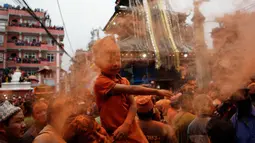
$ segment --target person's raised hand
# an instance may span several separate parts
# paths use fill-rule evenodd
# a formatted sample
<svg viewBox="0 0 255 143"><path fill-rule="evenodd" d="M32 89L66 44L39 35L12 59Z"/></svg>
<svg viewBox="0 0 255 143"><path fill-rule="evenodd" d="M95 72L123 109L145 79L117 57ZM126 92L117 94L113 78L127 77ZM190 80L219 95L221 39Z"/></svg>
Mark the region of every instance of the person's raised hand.
<svg viewBox="0 0 255 143"><path fill-rule="evenodd" d="M130 127L130 125L126 123L124 123L116 129L113 134L114 140L122 140L126 138L127 138Z"/></svg>
<svg viewBox="0 0 255 143"><path fill-rule="evenodd" d="M169 98L174 95L172 93L172 92L168 90L158 90L157 93L158 91L157 95L161 97L165 97Z"/></svg>

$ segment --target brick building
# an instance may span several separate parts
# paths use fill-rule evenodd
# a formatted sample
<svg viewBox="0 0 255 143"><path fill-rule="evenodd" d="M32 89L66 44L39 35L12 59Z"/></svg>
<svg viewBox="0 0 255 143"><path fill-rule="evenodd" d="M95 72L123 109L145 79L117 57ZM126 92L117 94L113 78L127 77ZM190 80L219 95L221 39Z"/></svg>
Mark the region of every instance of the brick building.
<svg viewBox="0 0 255 143"><path fill-rule="evenodd" d="M0 70L2 71L7 68L12 69L18 67L29 75L36 75L40 82L42 81L41 75L36 73L38 70L46 66L47 66L54 72L43 79L46 84L53 86L55 86L57 91L59 91L59 87L61 72L61 60L63 55L63 51L47 34L45 30L41 27L40 23L33 18L27 11L19 7L14 7L10 5L6 4L0 7ZM51 34L56 38L58 42L63 42L64 36L64 29L61 27L51 26L51 21L50 17L44 10L40 9L36 9L34 12L42 21L48 29Z"/></svg>

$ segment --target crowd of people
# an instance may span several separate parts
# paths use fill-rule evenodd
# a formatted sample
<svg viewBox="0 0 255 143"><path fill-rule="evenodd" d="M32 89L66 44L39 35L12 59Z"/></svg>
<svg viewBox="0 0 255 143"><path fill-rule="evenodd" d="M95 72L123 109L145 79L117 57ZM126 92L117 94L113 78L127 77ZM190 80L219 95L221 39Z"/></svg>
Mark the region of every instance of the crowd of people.
<svg viewBox="0 0 255 143"><path fill-rule="evenodd" d="M0 105L0 142L7 143L85 143L120 143L124 142L131 143L255 143L255 110L254 106L255 100L255 81L253 77L245 87L233 92L231 96L223 99L218 87L214 82L208 83L208 89L204 90L199 90L196 85L196 80L192 78L179 90L174 92L167 90L158 89L145 87L140 85L130 85L128 79L121 77L118 73L121 67L120 60L120 50L115 41L114 37L108 36L94 43L93 50L93 54L95 59L95 63L101 70L94 84L93 93L96 98L95 102L85 108L86 98L83 102L71 96L57 96L50 99L38 99L24 105L26 108L15 106L8 101L3 101Z"/></svg>
<svg viewBox="0 0 255 143"><path fill-rule="evenodd" d="M35 39L31 42L20 40L16 40L14 41L16 46L35 46L40 47L42 43L43 42L37 41Z"/></svg>
<svg viewBox="0 0 255 143"><path fill-rule="evenodd" d="M36 58L23 58L23 59L18 57L14 57L13 59L13 57L9 57L8 59L7 57L8 61L13 61L17 63L27 63L38 64L42 61L48 61L46 59Z"/></svg>
<svg viewBox="0 0 255 143"><path fill-rule="evenodd" d="M12 81L12 75L13 75L15 71L14 69L7 68L6 67L2 73L0 73L1 84L2 83L6 83L7 81L7 83ZM24 81L28 82L29 80L29 76L24 70L23 72L22 70L21 75L19 82L26 82Z"/></svg>
<svg viewBox="0 0 255 143"><path fill-rule="evenodd" d="M39 64L43 61L47 62L51 62L47 59L45 58L40 57L42 58L27 58L13 57L9 57L8 56L7 61L12 61L18 63L27 63L25 64L29 63L34 64Z"/></svg>
<svg viewBox="0 0 255 143"><path fill-rule="evenodd" d="M18 5L19 6L14 6L10 4L6 4L2 5L4 6L0 5L0 8L10 9L19 10L26 10L26 8L24 7L22 7ZM47 12L42 9L38 8L37 8L33 10L35 11L33 12Z"/></svg>
<svg viewBox="0 0 255 143"><path fill-rule="evenodd" d="M22 23L14 22L10 22L9 25L10 26L26 27L35 28L41 28L43 27L39 24L29 23ZM46 28L53 30L64 30L64 28L60 26L49 26Z"/></svg>

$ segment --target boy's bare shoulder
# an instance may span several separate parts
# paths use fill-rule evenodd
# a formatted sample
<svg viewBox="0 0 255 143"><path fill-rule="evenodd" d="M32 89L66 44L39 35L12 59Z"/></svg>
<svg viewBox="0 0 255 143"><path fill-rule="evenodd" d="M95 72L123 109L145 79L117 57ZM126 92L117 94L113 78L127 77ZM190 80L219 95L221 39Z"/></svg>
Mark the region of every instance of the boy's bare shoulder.
<svg viewBox="0 0 255 143"><path fill-rule="evenodd" d="M105 76L101 74L96 78L95 83L96 84L100 84L102 82L110 81L111 79L106 76Z"/></svg>
<svg viewBox="0 0 255 143"><path fill-rule="evenodd" d="M121 77L122 83L127 84L125 85L130 85L130 83L128 79L124 77Z"/></svg>

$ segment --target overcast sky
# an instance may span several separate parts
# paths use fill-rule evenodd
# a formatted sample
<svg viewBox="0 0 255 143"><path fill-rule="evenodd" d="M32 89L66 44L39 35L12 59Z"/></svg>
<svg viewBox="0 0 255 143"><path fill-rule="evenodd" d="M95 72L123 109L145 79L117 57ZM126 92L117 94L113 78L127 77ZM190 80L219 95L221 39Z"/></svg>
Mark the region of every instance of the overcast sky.
<svg viewBox="0 0 255 143"><path fill-rule="evenodd" d="M85 49L87 45L90 40L90 31L94 28L104 27L114 12L115 0L59 0L62 12L67 29L71 42L73 48L78 49ZM211 29L218 25L209 21L214 21L215 16L219 16L225 13L231 12L237 7L242 7L240 0L211 0L211 2L204 3L201 10L207 19L205 26L206 39L210 48L210 37L209 33ZM57 0L26 0L32 8L41 8L48 11L52 19L52 24L57 25L63 25L61 19L59 11L57 5ZM188 12L192 10L192 0L169 0L172 5L174 10L185 12ZM63 59L62 67L67 70L69 63L69 59L65 56ZM73 54L68 42L65 37L65 47L67 51L71 54ZM0 0L0 4L7 3L15 4L12 0ZM252 0L245 0L247 4L247 2Z"/></svg>

